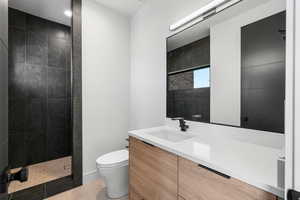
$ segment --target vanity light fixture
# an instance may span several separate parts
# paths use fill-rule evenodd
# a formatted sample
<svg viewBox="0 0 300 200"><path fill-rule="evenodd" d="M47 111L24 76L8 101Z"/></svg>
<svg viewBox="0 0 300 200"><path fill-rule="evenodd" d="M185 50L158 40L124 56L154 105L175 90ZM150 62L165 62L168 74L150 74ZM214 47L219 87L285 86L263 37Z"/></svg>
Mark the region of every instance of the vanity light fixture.
<svg viewBox="0 0 300 200"><path fill-rule="evenodd" d="M170 26L170 30L173 31L194 20L197 18L199 18L196 22L196 23L201 21L212 14L214 14L223 10L226 8L231 6L241 1L242 0L215 0L210 3L196 11L182 19L175 23Z"/></svg>
<svg viewBox="0 0 300 200"><path fill-rule="evenodd" d="M65 10L64 12L65 16L69 17L70 19L72 16L72 11L70 10Z"/></svg>

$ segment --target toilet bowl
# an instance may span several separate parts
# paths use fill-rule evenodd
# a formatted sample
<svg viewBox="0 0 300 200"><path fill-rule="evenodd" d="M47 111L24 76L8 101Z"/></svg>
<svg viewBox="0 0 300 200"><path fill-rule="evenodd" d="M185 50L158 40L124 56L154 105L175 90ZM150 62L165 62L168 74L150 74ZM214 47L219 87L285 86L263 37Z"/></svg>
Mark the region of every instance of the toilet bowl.
<svg viewBox="0 0 300 200"><path fill-rule="evenodd" d="M119 198L127 195L128 193L128 154L129 154L127 150L119 150L121 151L117 151L109 153L99 157L96 161L98 171L100 175L104 180L106 184L107 190L107 196L110 198Z"/></svg>

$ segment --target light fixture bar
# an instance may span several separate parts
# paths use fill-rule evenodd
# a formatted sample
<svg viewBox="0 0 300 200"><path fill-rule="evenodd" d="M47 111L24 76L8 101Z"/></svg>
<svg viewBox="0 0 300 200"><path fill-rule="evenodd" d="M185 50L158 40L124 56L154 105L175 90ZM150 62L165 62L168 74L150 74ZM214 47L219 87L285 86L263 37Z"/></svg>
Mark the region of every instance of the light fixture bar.
<svg viewBox="0 0 300 200"><path fill-rule="evenodd" d="M186 24L210 11L217 8L219 6L229 1L230 0L215 0L210 3L196 11L184 18L175 23L170 26L170 30L173 31ZM242 1L240 0L233 0L236 4L236 1Z"/></svg>
<svg viewBox="0 0 300 200"><path fill-rule="evenodd" d="M223 4L220 6L216 8L216 13L221 12L219 11L225 10L225 9L238 3L243 0L232 0L228 2Z"/></svg>

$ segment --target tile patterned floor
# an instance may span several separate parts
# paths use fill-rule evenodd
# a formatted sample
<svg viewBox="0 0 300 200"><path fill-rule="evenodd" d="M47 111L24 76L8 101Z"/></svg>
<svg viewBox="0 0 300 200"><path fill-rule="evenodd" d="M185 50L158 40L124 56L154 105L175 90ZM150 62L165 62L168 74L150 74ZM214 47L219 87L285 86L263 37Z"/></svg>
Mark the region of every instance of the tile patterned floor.
<svg viewBox="0 0 300 200"><path fill-rule="evenodd" d="M71 175L71 157L67 157L59 159L45 162L44 162L28 166L29 174L28 181L23 183L17 182L12 182L9 187L9 193L11 193L44 183L61 178L67 176ZM16 172L20 169L13 169L12 172Z"/></svg>
<svg viewBox="0 0 300 200"><path fill-rule="evenodd" d="M105 185L102 180L97 180L82 186L65 192L49 198L46 200L110 200L106 195L106 189ZM128 200L128 197L124 197L120 199L113 199L116 200Z"/></svg>

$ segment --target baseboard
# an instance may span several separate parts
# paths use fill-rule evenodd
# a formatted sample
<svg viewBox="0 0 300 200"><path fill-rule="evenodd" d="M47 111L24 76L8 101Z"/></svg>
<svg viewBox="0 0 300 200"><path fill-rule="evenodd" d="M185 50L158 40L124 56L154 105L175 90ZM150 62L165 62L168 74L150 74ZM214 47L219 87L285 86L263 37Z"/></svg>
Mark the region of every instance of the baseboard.
<svg viewBox="0 0 300 200"><path fill-rule="evenodd" d="M97 170L95 170L84 174L83 177L83 184L87 184L87 183L91 182L100 178L100 175L99 175Z"/></svg>

